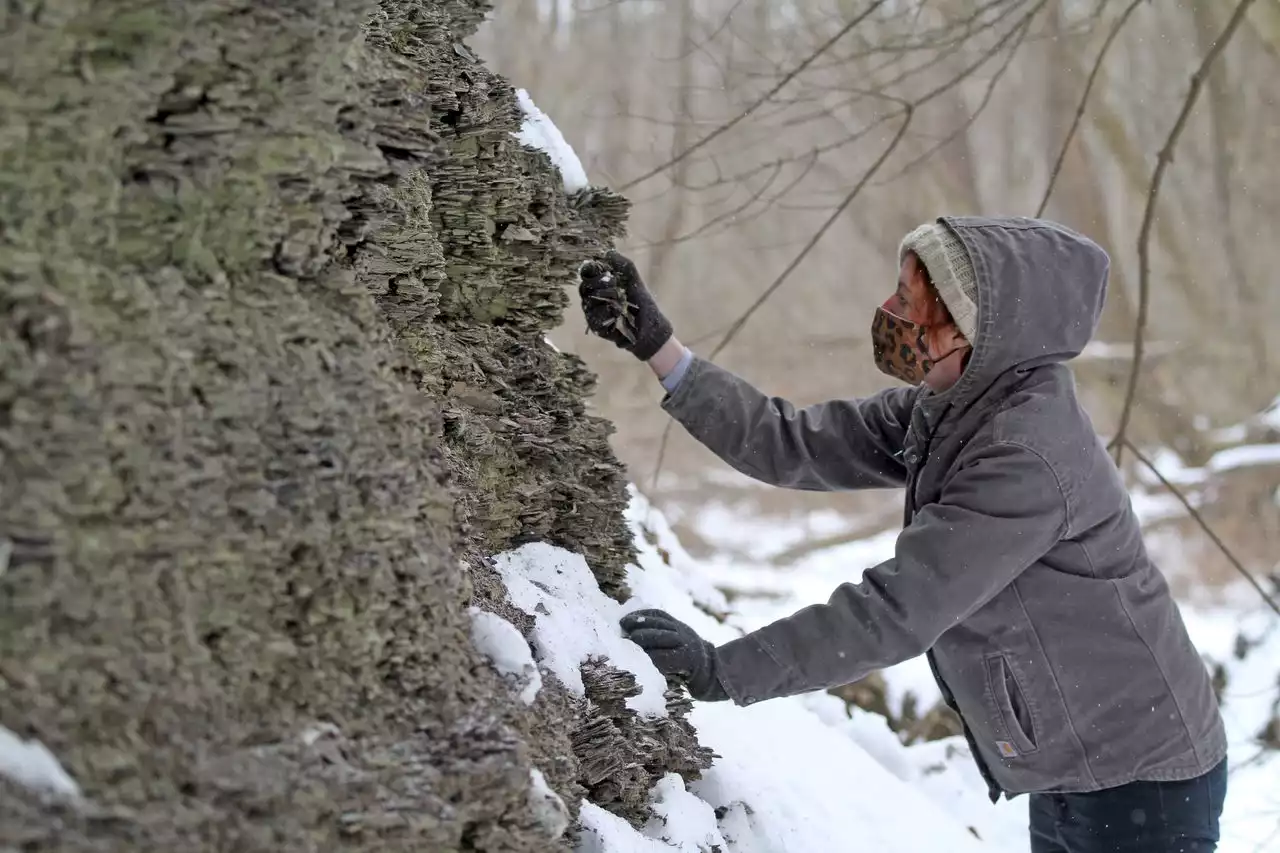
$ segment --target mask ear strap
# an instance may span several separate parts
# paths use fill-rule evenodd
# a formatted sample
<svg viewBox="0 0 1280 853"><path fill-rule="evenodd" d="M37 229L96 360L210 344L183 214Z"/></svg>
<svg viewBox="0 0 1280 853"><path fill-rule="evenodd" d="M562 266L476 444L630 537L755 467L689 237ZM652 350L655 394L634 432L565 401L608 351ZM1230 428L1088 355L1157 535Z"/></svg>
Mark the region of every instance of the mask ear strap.
<svg viewBox="0 0 1280 853"><path fill-rule="evenodd" d="M927 359L929 353L926 335L930 327L923 324L917 324L917 340L916 342L917 348Z"/></svg>
<svg viewBox="0 0 1280 853"><path fill-rule="evenodd" d="M935 365L943 361L958 352L965 350L966 346L957 346L937 359L934 359L932 363Z"/></svg>
<svg viewBox="0 0 1280 853"><path fill-rule="evenodd" d="M918 324L917 346L920 352L925 354L928 359L928 346L926 336L930 326L923 324ZM929 359L933 364L939 363L957 352L967 348L963 345L955 347L941 356L935 359Z"/></svg>
<svg viewBox="0 0 1280 853"><path fill-rule="evenodd" d="M930 358L926 337L929 326L919 323L918 327L917 345L919 352L924 355L922 367L926 375L938 364L956 353L966 349L966 346L956 346L936 359Z"/></svg>

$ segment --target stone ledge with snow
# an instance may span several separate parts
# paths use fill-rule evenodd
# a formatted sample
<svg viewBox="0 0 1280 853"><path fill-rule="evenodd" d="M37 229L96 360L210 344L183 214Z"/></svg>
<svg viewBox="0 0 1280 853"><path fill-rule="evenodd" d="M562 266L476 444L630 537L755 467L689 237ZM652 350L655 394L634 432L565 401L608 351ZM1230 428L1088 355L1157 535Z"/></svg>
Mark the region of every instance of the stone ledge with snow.
<svg viewBox="0 0 1280 853"><path fill-rule="evenodd" d="M661 778L649 793L651 818L639 828L589 801L581 803L576 844L577 853L798 853L847 850L908 853L926 850L1024 852L1027 848L1026 797L991 805L962 737L904 746L881 718L820 692L741 708L725 703L695 703L690 717L702 743L718 755L701 779L687 783L674 773ZM684 551L664 517L632 488L627 519L639 552L626 577L633 596L622 606L598 593L581 557L547 544L530 545L497 558L516 604L535 618L534 636L542 666L571 685L575 669L592 656L609 655L615 664L633 671L654 697L661 693L647 658L627 652L616 620L621 613L644 606L665 609L717 644L741 635L740 621L703 567ZM1274 840L1280 755L1260 748L1257 736L1273 717L1276 692L1274 660L1280 659L1280 625L1271 613L1191 613L1187 623L1207 656L1225 663L1230 674L1223 701L1237 766L1224 818L1220 853L1255 853ZM848 565L886 546L877 536L841 551L840 560ZM801 592L812 592L833 578L828 564L800 584ZM1253 652L1241 658L1234 652L1241 634L1248 636Z"/></svg>
<svg viewBox="0 0 1280 853"><path fill-rule="evenodd" d="M560 173L566 193L573 193L586 188L589 184L586 173L575 151L549 116L539 109L525 89L516 89L516 95L519 106L525 118L520 131L514 135L524 145L546 153Z"/></svg>
<svg viewBox="0 0 1280 853"><path fill-rule="evenodd" d="M842 724L849 719L837 699L814 696L771 701L745 710L727 703L695 703L691 718L703 743L719 755L701 779L688 783L670 773L650 790L651 819L638 828L590 802L581 803L576 850L586 853L805 853L851 849L893 853L916 853L921 850L976 851L994 849L980 840L982 831L936 802L916 781L921 774L907 748L896 743L883 721L868 715L859 725L865 739L878 725L885 738L874 758ZM599 592L582 557L546 543L532 543L494 557L514 605L533 617L532 643L540 666L578 693L582 687L580 667L592 658L606 656L615 665L632 672L643 687L633 706L639 713L660 713L665 682L638 648L623 639L617 621L622 612L641 607L659 607L686 621L714 643L728 641L741 633L712 615L729 611L729 605L680 546L664 519L633 489L628 518L638 549L638 561L627 570L633 597L621 606Z"/></svg>
<svg viewBox="0 0 1280 853"><path fill-rule="evenodd" d="M468 610L472 620L471 631L472 640L478 651L488 659L499 673L513 681L519 690L519 698L525 704L531 704L536 698L541 686L541 676L525 639L516 627L502 617L473 606Z"/></svg>
<svg viewBox="0 0 1280 853"><path fill-rule="evenodd" d="M65 770L55 756L39 740L25 740L4 726L0 726L0 775L39 794L67 800L78 800L81 796L80 787Z"/></svg>

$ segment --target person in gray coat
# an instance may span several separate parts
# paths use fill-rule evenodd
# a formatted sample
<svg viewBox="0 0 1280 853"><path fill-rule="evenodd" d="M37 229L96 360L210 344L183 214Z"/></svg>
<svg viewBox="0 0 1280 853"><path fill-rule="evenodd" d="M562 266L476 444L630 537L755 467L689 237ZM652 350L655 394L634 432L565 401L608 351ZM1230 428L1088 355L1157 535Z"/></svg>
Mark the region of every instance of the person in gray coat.
<svg viewBox="0 0 1280 853"><path fill-rule="evenodd" d="M874 671L925 653L946 703L955 711L992 800L1028 793L1033 853L1214 851L1226 787L1226 737L1208 671L1190 639L1165 579L1149 557L1122 478L1079 402L1067 362L1082 351L1096 329L1105 299L1110 261L1099 245L1060 224L1024 218L942 217L909 233L900 246L897 291L873 313L873 357L880 370L906 383L867 397L797 407L696 356L679 342L630 260L614 252L582 266L580 292L589 328L650 364L667 391L661 406L694 437L736 470L770 485L804 490L905 489L904 525L891 558L873 567L856 567L828 599L716 648L661 610L638 611L623 618L622 628L668 676L683 680L695 699L749 704L853 682Z"/></svg>

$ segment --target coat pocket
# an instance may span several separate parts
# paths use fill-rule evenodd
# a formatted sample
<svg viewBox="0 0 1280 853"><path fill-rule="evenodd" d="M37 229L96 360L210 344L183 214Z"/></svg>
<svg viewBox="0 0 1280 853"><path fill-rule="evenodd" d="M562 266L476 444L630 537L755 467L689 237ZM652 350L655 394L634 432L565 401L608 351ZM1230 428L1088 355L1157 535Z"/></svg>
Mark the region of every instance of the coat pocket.
<svg viewBox="0 0 1280 853"><path fill-rule="evenodd" d="M996 744L1001 754L1008 758L1035 753L1039 748L1038 720L1034 706L1029 702L1016 673L1003 653L986 655L985 666L989 701L993 703L997 714L996 723L1001 723L1008 741Z"/></svg>

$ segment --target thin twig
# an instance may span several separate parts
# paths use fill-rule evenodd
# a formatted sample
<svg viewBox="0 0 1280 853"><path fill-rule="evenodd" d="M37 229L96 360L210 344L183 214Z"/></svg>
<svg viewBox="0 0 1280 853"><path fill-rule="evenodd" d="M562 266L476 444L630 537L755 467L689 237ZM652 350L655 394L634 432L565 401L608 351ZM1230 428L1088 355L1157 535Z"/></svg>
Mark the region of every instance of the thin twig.
<svg viewBox="0 0 1280 853"><path fill-rule="evenodd" d="M708 135L654 168L618 188L620 192L624 192L664 171L702 148L734 127L753 113L781 90L877 9L888 0L875 0L863 12L849 21L805 59L780 79L778 83L741 113L718 127Z"/></svg>
<svg viewBox="0 0 1280 853"><path fill-rule="evenodd" d="M966 119L943 138L910 161L889 177L877 182L878 186L894 182L953 142L969 129L986 110L1001 79L1016 57L1019 49L1025 39L1035 15L1045 4L1044 0L1035 9L1009 32L1018 34L1004 61L989 79L980 103ZM989 58L1001 48L1005 39L1002 39L983 61ZM968 73L956 76L959 80L967 77Z"/></svg>
<svg viewBox="0 0 1280 853"><path fill-rule="evenodd" d="M967 18L955 21L940 27L924 30L915 29L913 24L910 32L903 40L883 39L862 47L852 53L835 56L828 62L817 65L814 70L841 70L858 61L876 55L887 54L892 58L872 69L872 73L887 67L910 53L927 51L933 53L952 47L962 46L985 31L992 28L1019 7L1024 0L990 0L971 12ZM985 22L979 21L986 13L1001 6L1011 7L993 19Z"/></svg>
<svg viewBox="0 0 1280 853"><path fill-rule="evenodd" d="M1075 112L1072 123L1066 135L1053 168L1042 199L1035 214L1037 218L1043 216L1060 173L1070 146L1082 121L1090 95L1109 49L1132 14L1144 0L1133 0L1126 8L1108 34L1093 65Z"/></svg>
<svg viewBox="0 0 1280 853"><path fill-rule="evenodd" d="M1150 265L1150 233L1154 223L1156 203L1168 165L1172 160L1175 147L1188 121L1191 112L1212 66L1233 36L1255 0L1240 0L1227 24L1212 46L1191 78L1190 88L1175 122L1164 145L1159 151L1150 187L1137 245L1139 264L1139 304L1135 330L1134 353L1118 427L1111 444L1117 464L1121 461L1122 450L1126 445L1126 432L1130 421L1144 350L1149 303Z"/></svg>
<svg viewBox="0 0 1280 853"><path fill-rule="evenodd" d="M881 125L895 117L898 113L888 112L861 128L835 141L816 146L805 152L754 166L747 170L729 175L717 174L716 179L699 184L685 184L688 189L699 192L724 184L737 185L779 164L791 164L811 160L815 157L856 144L876 130ZM884 99L883 95L877 94L874 96Z"/></svg>
<svg viewBox="0 0 1280 853"><path fill-rule="evenodd" d="M903 121L894 137L871 166L783 271L778 276L739 317L707 357L712 360L727 346L755 312L777 291L829 230L883 165L898 146L914 116L914 106L906 103L903 107Z"/></svg>
<svg viewBox="0 0 1280 853"><path fill-rule="evenodd" d="M1010 40L1018 37L1010 57L996 74L995 81L1001 76L1024 39L1034 18L1047 4L1049 0L1037 0L1033 8L1003 34L974 61L912 102L913 108L918 109L945 94L963 82L1004 49ZM804 154L756 166L749 171L730 176L720 176L714 181L690 189L703 190L727 181L737 184L778 163L795 161L830 152L853 144L899 113L893 112L881 116L866 126L839 140L814 147ZM844 88L859 97L902 102L900 98L885 94L882 90L900 81L895 80L881 86L881 90L873 90L860 87ZM1017 0L1014 10L1022 8L1028 0ZM810 116L830 115L830 109ZM985 103L994 87L989 87ZM1008 12L1000 17L996 23L1008 16ZM940 62L936 56L929 64ZM842 105L853 103L854 98ZM958 52L958 46L950 52Z"/></svg>
<svg viewBox="0 0 1280 853"><path fill-rule="evenodd" d="M690 340L684 342L687 347L694 348L722 333L728 329L731 324L725 323Z"/></svg>
<svg viewBox="0 0 1280 853"><path fill-rule="evenodd" d="M1154 463L1143 454L1126 436L1120 440L1134 455L1137 460L1153 473L1165 488L1169 490L1238 572L1244 577L1276 614L1280 616L1280 604L1264 589L1262 585L1245 567L1220 538L1186 496L1158 470Z"/></svg>
<svg viewBox="0 0 1280 853"><path fill-rule="evenodd" d="M815 151L799 172L781 189L768 198L764 199L762 206L755 210L748 212L749 208L764 197L765 193L772 185L781 171L784 161L777 161L775 173L769 177L768 183L750 196L747 201L727 211L718 214L694 230L672 239L671 243L682 243L703 236L725 222L735 225L753 221L768 212L778 200L784 197L803 181L819 163L819 159ZM638 245L637 249L653 247L664 243L652 243ZM725 224L725 229L731 226Z"/></svg>
<svg viewBox="0 0 1280 853"><path fill-rule="evenodd" d="M952 58L962 55L966 47L987 31L997 31L1000 25L1033 0L1017 0L1007 10L970 33L966 38L949 44L941 42L935 51L923 61L898 72L895 76L877 83L877 90L887 90L901 86L913 78L920 78L933 69L946 65ZM902 57L895 56L859 75L859 79L877 79L880 72L897 65ZM996 44L987 50L986 58L994 54L1016 27L1004 34ZM822 91L848 91L851 87L840 85L829 87L812 87ZM969 71L961 71L952 80L963 80ZM1033 14L1045 5L1045 0L1039 0ZM918 99L915 104L920 105L924 99ZM985 64L985 58L977 64Z"/></svg>
<svg viewBox="0 0 1280 853"><path fill-rule="evenodd" d="M897 132L886 147L845 197L792 260L775 279L737 319L729 328L707 358L712 360L728 345L756 311L786 282L792 273L805 259L893 153L905 135L914 117L914 105L907 103L902 105L901 113L903 120ZM657 480L665 461L665 454L669 439L672 421L668 420L664 428L650 483L650 491L656 493Z"/></svg>
<svg viewBox="0 0 1280 853"><path fill-rule="evenodd" d="M768 191L781 173L784 163L780 160L775 162L773 172L761 187L751 192L746 201L715 216L693 229L685 233L661 240L638 244L634 247L637 251L656 247L660 245L675 245L697 238L726 221L738 221L738 217L745 215L746 211ZM808 173L810 169L805 169L797 180L792 182L782 193L786 192ZM766 211L770 205L766 204L762 211Z"/></svg>
<svg viewBox="0 0 1280 853"><path fill-rule="evenodd" d="M703 40L699 41L695 40L691 41L689 48L683 52L671 57L654 56L653 58L661 62L672 62L683 61L698 53L707 51L707 46L717 38L729 25L733 16L743 4L744 0L737 0L721 20Z"/></svg>

